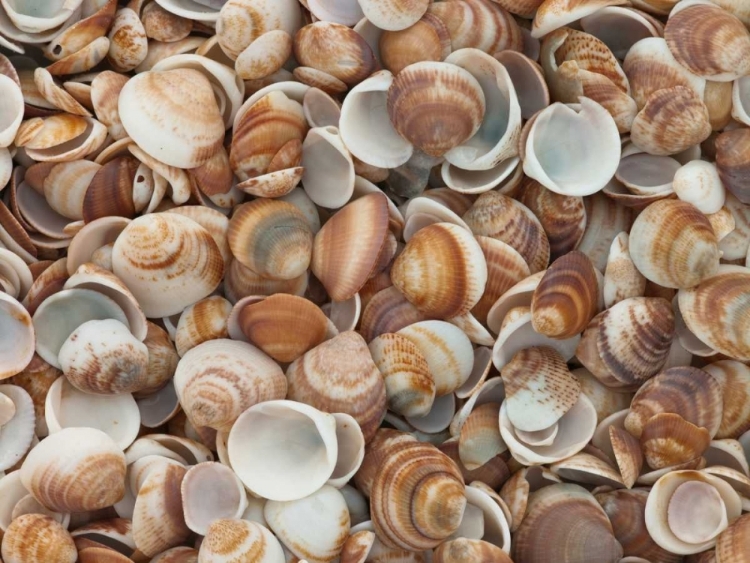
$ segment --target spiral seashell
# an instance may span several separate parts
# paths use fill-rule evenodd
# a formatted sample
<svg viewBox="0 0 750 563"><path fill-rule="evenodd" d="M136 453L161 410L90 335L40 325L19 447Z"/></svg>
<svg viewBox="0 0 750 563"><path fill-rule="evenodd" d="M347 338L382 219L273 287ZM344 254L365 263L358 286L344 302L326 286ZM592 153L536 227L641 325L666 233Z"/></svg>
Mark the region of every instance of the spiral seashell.
<svg viewBox="0 0 750 563"><path fill-rule="evenodd" d="M326 339L328 327L327 319L321 310L311 302L301 297L284 294L275 294L259 302L245 305L240 312L238 320L245 336L254 344L278 362L288 363L294 361L308 351L321 343Z"/></svg>
<svg viewBox="0 0 750 563"><path fill-rule="evenodd" d="M750 172L747 167L747 155L750 148L750 137L744 128L722 132L716 139L716 165L723 185L743 203L747 204L750 200L750 195L746 186L747 177Z"/></svg>
<svg viewBox="0 0 750 563"><path fill-rule="evenodd" d="M716 435L717 439L737 438L750 429L750 409L748 405L748 395L750 391L750 367L740 362L729 360L721 360L705 366L701 368L718 381L722 388L723 394L723 406L722 423Z"/></svg>
<svg viewBox="0 0 750 563"><path fill-rule="evenodd" d="M184 410L195 424L228 431L239 415L249 407L260 402L284 398L286 391L286 382L279 366L259 350L250 344L222 339L206 341L189 350L179 362L174 377L175 389Z"/></svg>
<svg viewBox="0 0 750 563"><path fill-rule="evenodd" d="M458 529L466 504L465 488L461 474L454 462L432 445L417 443L405 443L389 448L389 454L375 476L371 493L371 512L376 533L386 545L414 551L428 549L436 546ZM419 514L418 519L412 520L409 514ZM436 502L441 508L433 508Z"/></svg>
<svg viewBox="0 0 750 563"><path fill-rule="evenodd" d="M535 290L531 301L532 325L537 332L555 338L564 339L572 337L582 332L598 311L599 290L595 267L586 255L577 251L572 251L551 264Z"/></svg>
<svg viewBox="0 0 750 563"><path fill-rule="evenodd" d="M25 514L13 520L5 532L2 544L2 554L3 560L9 563L40 563L44 562L67 563L74 563L77 559L77 551L72 538L65 528L49 516L40 514Z"/></svg>
<svg viewBox="0 0 750 563"><path fill-rule="evenodd" d="M544 561L553 553L570 560L591 558L601 562L616 563L624 553L622 547L615 538L612 527L606 514L589 492L579 486L570 484L554 484L536 491L530 498L526 515L516 533L514 540L514 559L521 561Z"/></svg>
<svg viewBox="0 0 750 563"><path fill-rule="evenodd" d="M233 560L246 560L261 563L283 563L286 559L281 545L274 535L264 526L258 523L240 519L218 519L209 526L208 531L201 545L197 561L210 561L218 563L228 563Z"/></svg>
<svg viewBox="0 0 750 563"><path fill-rule="evenodd" d="M384 379L389 410L401 415L411 417L424 416L428 414L435 398L435 383L431 376L426 358L417 345L404 335L391 333L385 333L373 339L368 346L373 359Z"/></svg>
<svg viewBox="0 0 750 563"><path fill-rule="evenodd" d="M79 512L104 508L120 500L124 495L125 462L123 453L113 440L101 431L90 428L66 428L48 437L31 450L21 466L21 480L28 491L47 508L62 513Z"/></svg>
<svg viewBox="0 0 750 563"><path fill-rule="evenodd" d="M737 360L750 360L750 342L746 325L748 319L747 308L747 287L750 277L746 267L723 265L718 267L718 273L690 289L681 289L678 294L679 308L688 328L699 340L713 349Z"/></svg>
<svg viewBox="0 0 750 563"><path fill-rule="evenodd" d="M129 8L125 7L118 10L108 34L109 46L107 55L108 61L117 72L128 72L138 67L145 61L149 49L148 40L144 27L137 13Z"/></svg>
<svg viewBox="0 0 750 563"><path fill-rule="evenodd" d="M445 24L450 34L452 49L476 48L493 55L504 50L522 51L524 41L521 29L511 15L503 9L499 3L492 2L485 0L462 0L456 3L432 3L428 9L428 13L435 15Z"/></svg>
<svg viewBox="0 0 750 563"><path fill-rule="evenodd" d="M275 29L281 29L292 36L299 28L301 23L301 13L300 6L292 0L285 0L281 2L262 1L258 2L249 2L245 0L230 0L220 6L216 23L216 33L219 45L226 55L232 60L236 60L247 47L264 34Z"/></svg>
<svg viewBox="0 0 750 563"><path fill-rule="evenodd" d="M715 476L703 472L689 471L674 471L660 478L655 484L649 494L645 511L647 528L650 535L659 546L673 553L684 555L698 553L715 546L717 536L728 527L728 522L740 516L741 508L739 496L726 482Z"/></svg>
<svg viewBox="0 0 750 563"><path fill-rule="evenodd" d="M351 415L360 426L367 442L373 438L386 410L386 391L382 375L375 364L364 340L359 334L350 331L342 333L314 348L292 363L287 370L288 390L287 397L291 400L306 403L325 412L339 412Z"/></svg>
<svg viewBox="0 0 750 563"><path fill-rule="evenodd" d="M368 278L373 274L388 231L388 213L387 198L380 194L374 193L364 196L348 204L330 218L316 235L313 248L311 268L316 277L321 281L332 299L336 301L344 301L350 298L361 289Z"/></svg>
<svg viewBox="0 0 750 563"><path fill-rule="evenodd" d="M729 82L750 72L750 65L747 58L750 53L750 33L735 16L709 3L690 2L683 5L670 16L664 31L664 36L671 52L679 63L697 75L707 79Z"/></svg>
<svg viewBox="0 0 750 563"><path fill-rule="evenodd" d="M684 366L667 369L645 383L638 391L632 401L630 411L625 420L625 427L633 436L640 438L647 423L655 415L662 413L671 413L680 415L684 420L696 426L706 428L711 437L715 436L721 426L723 402L721 385L709 374L696 368Z"/></svg>
<svg viewBox="0 0 750 563"><path fill-rule="evenodd" d="M400 135L422 151L431 156L439 157L471 138L481 126L485 111L485 96L478 81L468 72L459 67L445 63L425 61L413 64L402 70L395 78L388 92L388 112L392 123ZM424 115L424 101L429 101L430 106L441 109ZM435 131L440 131L441 135L435 135Z"/></svg>

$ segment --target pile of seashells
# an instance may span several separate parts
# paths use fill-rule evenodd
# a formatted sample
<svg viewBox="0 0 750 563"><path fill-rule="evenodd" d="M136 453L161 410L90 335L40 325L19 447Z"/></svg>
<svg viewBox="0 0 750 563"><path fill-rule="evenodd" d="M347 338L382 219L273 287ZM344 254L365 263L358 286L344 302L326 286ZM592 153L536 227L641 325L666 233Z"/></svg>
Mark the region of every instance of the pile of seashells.
<svg viewBox="0 0 750 563"><path fill-rule="evenodd" d="M0 563L749 563L750 543L750 0L0 0Z"/></svg>

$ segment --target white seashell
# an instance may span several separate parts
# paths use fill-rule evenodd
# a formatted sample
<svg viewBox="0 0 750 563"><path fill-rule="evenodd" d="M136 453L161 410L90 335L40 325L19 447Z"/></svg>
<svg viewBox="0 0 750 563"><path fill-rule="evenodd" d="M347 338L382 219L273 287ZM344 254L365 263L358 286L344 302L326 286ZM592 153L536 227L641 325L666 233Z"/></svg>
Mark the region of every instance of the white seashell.
<svg viewBox="0 0 750 563"><path fill-rule="evenodd" d="M344 206L352 196L355 179L354 164L337 128L329 126L309 130L303 144L302 166L305 170L302 179L304 190L313 202L322 207L336 209Z"/></svg>
<svg viewBox="0 0 750 563"><path fill-rule="evenodd" d="M211 524L204 540L202 541L198 557L199 563L231 563L241 561L251 561L255 563L283 563L290 560L286 557L282 546L273 534L264 526L257 523L240 520L220 519Z"/></svg>
<svg viewBox="0 0 750 563"><path fill-rule="evenodd" d="M221 0L156 0L157 4L166 10L177 15L185 18L203 22L215 22L218 18L220 9L224 2Z"/></svg>
<svg viewBox="0 0 750 563"><path fill-rule="evenodd" d="M15 385L0 385L0 391L12 407L12 416L0 427L0 471L5 471L17 464L28 451L34 437L35 422L34 405L30 396L23 388ZM6 418L8 412L6 407Z"/></svg>
<svg viewBox="0 0 750 563"><path fill-rule="evenodd" d="M31 360L34 352L35 331L28 313L23 305L10 295L0 292L0 334L8 335L13 334L14 338L4 338L0 340L0 380L10 377L22 371Z"/></svg>
<svg viewBox="0 0 750 563"><path fill-rule="evenodd" d="M4 103L0 107L0 148L7 147L13 142L19 127L23 118L24 108L24 102L22 92L16 82L4 74L0 74L0 97L1 95ZM0 186L4 186L5 182L0 181Z"/></svg>
<svg viewBox="0 0 750 563"><path fill-rule="evenodd" d="M23 0L2 0L3 9L17 29L29 33L38 33L58 27L74 14L81 4L83 0L54 0L39 6L34 2Z"/></svg>
<svg viewBox="0 0 750 563"><path fill-rule="evenodd" d="M197 534L206 535L210 524L215 520L222 518L241 518L247 506L247 495L241 481L237 477L230 468L219 463L213 462L204 462L190 468L183 479L181 486L182 505L187 526Z"/></svg>
<svg viewBox="0 0 750 563"><path fill-rule="evenodd" d="M707 215L718 212L723 206L725 202L726 192L720 178L715 164L700 160L693 160L684 165L676 172L672 181L672 186L678 198L694 205L698 210Z"/></svg>
<svg viewBox="0 0 750 563"><path fill-rule="evenodd" d="M365 450L365 440L360 426L352 416L345 413L333 413L336 423L336 435L338 450L336 465L327 484L337 488L345 486L358 470L364 458Z"/></svg>

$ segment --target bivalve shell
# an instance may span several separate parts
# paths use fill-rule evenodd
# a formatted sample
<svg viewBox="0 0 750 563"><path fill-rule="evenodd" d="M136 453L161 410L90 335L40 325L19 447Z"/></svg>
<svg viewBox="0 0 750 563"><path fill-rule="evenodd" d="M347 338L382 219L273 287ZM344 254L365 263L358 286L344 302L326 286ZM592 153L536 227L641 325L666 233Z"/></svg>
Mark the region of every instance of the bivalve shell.
<svg viewBox="0 0 750 563"><path fill-rule="evenodd" d="M750 429L750 367L740 362L729 360L721 360L703 367L702 369L713 376L722 387L723 395L722 423L716 435L717 439L724 439L731 438L736 439Z"/></svg>
<svg viewBox="0 0 750 563"><path fill-rule="evenodd" d="M208 531L201 545L197 561L201 563L229 563L233 561L252 561L256 563L283 563L286 559L281 545L274 535L263 525L242 519L218 519L209 526Z"/></svg>
<svg viewBox="0 0 750 563"><path fill-rule="evenodd" d="M294 37L294 50L295 56L300 65L313 68L324 72L334 77L349 86L359 83L370 75L375 69L377 64L372 50L366 41L355 31L343 25L331 22L319 21L301 28Z"/></svg>
<svg viewBox="0 0 750 563"><path fill-rule="evenodd" d="M0 332L7 335L15 335L12 339L5 338L0 348L0 380L8 378L21 372L33 358L35 343L35 333L31 317L24 306L11 296L0 291Z"/></svg>
<svg viewBox="0 0 750 563"><path fill-rule="evenodd" d="M716 140L716 165L722 182L725 188L745 204L750 203L750 191L747 187L747 180L750 175L750 170L748 166L748 151L750 151L750 131L744 127L740 129L730 130L721 133Z"/></svg>
<svg viewBox="0 0 750 563"><path fill-rule="evenodd" d="M2 558L8 563L74 563L77 559L77 551L72 538L65 528L49 516L41 514L25 514L14 519L5 532L2 543Z"/></svg>
<svg viewBox="0 0 750 563"><path fill-rule="evenodd" d="M247 496L243 484L230 468L225 465L214 462L203 462L190 468L185 475L181 484L181 492L182 504L186 524L192 531L205 536L211 523L216 520L223 518L237 518L241 516L247 506Z"/></svg>

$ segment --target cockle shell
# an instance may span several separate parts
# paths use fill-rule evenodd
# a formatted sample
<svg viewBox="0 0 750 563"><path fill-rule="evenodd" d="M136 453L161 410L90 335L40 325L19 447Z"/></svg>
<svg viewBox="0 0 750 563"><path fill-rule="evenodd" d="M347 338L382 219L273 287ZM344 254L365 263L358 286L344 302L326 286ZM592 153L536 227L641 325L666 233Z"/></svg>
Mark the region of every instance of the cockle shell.
<svg viewBox="0 0 750 563"><path fill-rule="evenodd" d="M723 396L722 423L716 435L718 439L737 438L750 428L750 409L747 397L750 390L750 369L747 365L740 362L729 360L721 360L703 367L702 369L711 375L718 381L722 388Z"/></svg>
<svg viewBox="0 0 750 563"><path fill-rule="evenodd" d="M451 44L449 31L443 22L436 16L428 13L423 15L416 23L404 29L395 31L384 31L379 40L379 54L384 67L388 70L396 74L409 65L421 61L442 61L451 51Z"/></svg>
<svg viewBox="0 0 750 563"><path fill-rule="evenodd" d="M501 436L498 422L499 418L500 404L490 402L477 406L466 419L461 428L458 446L459 459L464 467L469 471L478 469L490 461L496 456L506 451L507 447L503 441Z"/></svg>
<svg viewBox="0 0 750 563"><path fill-rule="evenodd" d="M351 199L356 181L353 161L336 127L329 126L310 129L303 143L302 165L305 170L303 174L302 181L306 193L313 202L320 206L332 209L340 208Z"/></svg>
<svg viewBox="0 0 750 563"><path fill-rule="evenodd" d="M3 560L9 563L38 563L54 561L56 563L74 563L77 559L77 551L72 538L65 528L49 516L40 514L25 514L15 519L5 532L2 544L2 554Z"/></svg>
<svg viewBox="0 0 750 563"><path fill-rule="evenodd" d="M389 0L384 1L370 0L361 0L360 5L365 17L377 27L384 30L400 30L405 29L415 24L422 16L428 8L430 2L426 0L415 0L411 2L405 3Z"/></svg>
<svg viewBox="0 0 750 563"><path fill-rule="evenodd" d="M360 329L361 334L368 342L384 333L395 332L409 325L427 319L424 315L402 295L398 289L391 284L389 277L385 274L384 288L376 292L365 307L361 318Z"/></svg>
<svg viewBox="0 0 750 563"><path fill-rule="evenodd" d="M180 312L186 307L209 295L218 285L223 275L224 265L219 249L209 232L192 220L173 213L143 215L129 223L115 242L112 258L114 272L135 296L147 317L156 318L169 316ZM159 252L147 251L147 247L158 240ZM150 270L161 270L156 280Z"/></svg>
<svg viewBox="0 0 750 563"><path fill-rule="evenodd" d="M179 355L184 356L186 352L197 345L209 340L228 337L227 320L232 308L230 302L219 296L213 296L200 301L186 308L181 315L177 327L175 337L175 345Z"/></svg>
<svg viewBox="0 0 750 563"><path fill-rule="evenodd" d="M234 560L246 560L261 563L283 563L286 559L281 545L274 535L263 525L245 520L239 519L218 519L209 526L208 531L201 545L197 561L201 563L229 563Z"/></svg>
<svg viewBox="0 0 750 563"><path fill-rule="evenodd" d="M301 22L301 12L299 4L293 0L250 2L246 0L229 0L221 6L216 23L216 33L219 45L230 59L236 60L240 53L263 34L275 29L280 29L292 35L299 29Z"/></svg>
<svg viewBox="0 0 750 563"><path fill-rule="evenodd" d="M746 563L747 557L747 548L748 534L750 534L750 517L743 515L736 520L724 531L718 536L716 546L716 559L717 563L727 563L731 561L736 561L739 563Z"/></svg>
<svg viewBox="0 0 750 563"><path fill-rule="evenodd" d="M747 155L750 144L750 136L745 128L722 132L716 139L716 165L722 182L725 188L732 193L742 202L746 204L750 201L750 196L746 186L747 178L750 173L747 167Z"/></svg>
<svg viewBox="0 0 750 563"><path fill-rule="evenodd" d="M651 417L642 428L641 443L645 460L651 468L658 470L671 467L691 461L701 456L708 448L710 441L709 431L705 428L694 425L684 419L680 415L672 413L659 413Z"/></svg>
<svg viewBox="0 0 750 563"><path fill-rule="evenodd" d="M531 35L536 38L540 38L554 30L583 18L605 7L624 4L623 0L586 0L582 2L578 0L544 0L538 8L532 24Z"/></svg>
<svg viewBox="0 0 750 563"><path fill-rule="evenodd" d="M256 403L284 398L287 386L280 367L258 349L248 343L221 339L205 341L189 350L179 362L174 376L175 388L183 408L195 424L228 431L241 413Z"/></svg>
<svg viewBox="0 0 750 563"><path fill-rule="evenodd" d="M18 301L5 293L0 293L0 330L5 334L11 334L18 335L18 340L8 338L0 347L0 362L2 366L0 373L0 379L6 379L22 371L33 357L34 350L35 332L30 315Z"/></svg>

